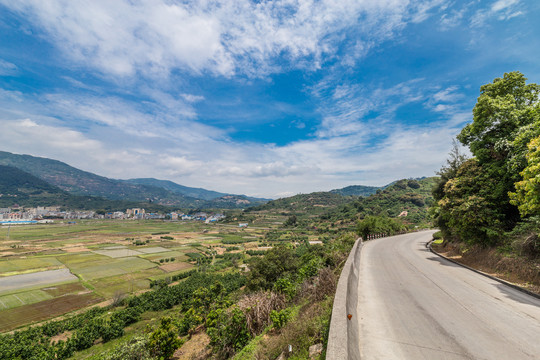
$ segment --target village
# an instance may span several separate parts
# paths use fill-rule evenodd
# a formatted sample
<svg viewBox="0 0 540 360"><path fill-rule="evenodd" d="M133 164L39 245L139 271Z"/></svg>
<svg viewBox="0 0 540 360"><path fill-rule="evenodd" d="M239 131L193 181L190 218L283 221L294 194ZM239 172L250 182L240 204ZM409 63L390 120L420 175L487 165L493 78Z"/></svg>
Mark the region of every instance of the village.
<svg viewBox="0 0 540 360"><path fill-rule="evenodd" d="M96 211L86 211L63 209L57 206L27 208L18 206L4 208L0 208L0 224L18 224L43 223L51 222L56 219L72 220L89 219L105 219L128 220L143 220L158 219L174 221L203 221L207 223L217 222L226 216L218 212L217 214L202 212L198 212L194 214L186 214L182 212L171 212L166 214L146 212L144 208L132 208L125 211L104 212Z"/></svg>

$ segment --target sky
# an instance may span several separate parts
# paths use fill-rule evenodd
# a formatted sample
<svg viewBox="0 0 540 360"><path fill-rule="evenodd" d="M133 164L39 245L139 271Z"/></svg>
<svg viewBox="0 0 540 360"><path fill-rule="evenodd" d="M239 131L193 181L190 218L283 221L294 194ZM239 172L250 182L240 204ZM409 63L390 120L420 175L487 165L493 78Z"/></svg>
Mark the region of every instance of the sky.
<svg viewBox="0 0 540 360"><path fill-rule="evenodd" d="M454 138L469 121L481 86L511 71L521 71L531 82L540 83L540 2L536 0L275 0L112 0L0 0L0 150L56 159L83 170L116 179L151 177L228 193L274 198L357 185L381 186L398 179L434 176L445 162Z"/></svg>

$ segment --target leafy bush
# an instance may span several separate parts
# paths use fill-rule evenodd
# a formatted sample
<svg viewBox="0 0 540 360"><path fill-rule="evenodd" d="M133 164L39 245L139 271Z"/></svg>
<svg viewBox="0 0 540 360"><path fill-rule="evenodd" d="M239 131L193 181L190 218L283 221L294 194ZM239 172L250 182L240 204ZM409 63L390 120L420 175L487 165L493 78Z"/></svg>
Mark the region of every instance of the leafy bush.
<svg viewBox="0 0 540 360"><path fill-rule="evenodd" d="M291 317L291 312L292 312L290 308L287 308L280 311L273 310L270 314L270 318L275 328L278 329L282 328L290 319Z"/></svg>

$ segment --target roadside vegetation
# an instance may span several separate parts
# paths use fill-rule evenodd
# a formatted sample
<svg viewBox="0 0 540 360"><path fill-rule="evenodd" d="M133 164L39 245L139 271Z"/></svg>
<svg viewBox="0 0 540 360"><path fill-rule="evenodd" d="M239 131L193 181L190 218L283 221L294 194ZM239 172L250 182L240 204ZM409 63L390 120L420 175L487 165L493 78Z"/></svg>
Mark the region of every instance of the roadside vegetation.
<svg viewBox="0 0 540 360"><path fill-rule="evenodd" d="M478 101L473 111L473 122L464 127L457 138L461 144L468 147L473 158L464 156L456 143L445 166L439 172L440 177L433 192L435 204L431 211L445 241L439 248L461 257L463 262L511 277L536 291L540 291L540 239L540 182L540 87L536 84L527 84L524 75L518 72L511 72L481 87Z"/></svg>

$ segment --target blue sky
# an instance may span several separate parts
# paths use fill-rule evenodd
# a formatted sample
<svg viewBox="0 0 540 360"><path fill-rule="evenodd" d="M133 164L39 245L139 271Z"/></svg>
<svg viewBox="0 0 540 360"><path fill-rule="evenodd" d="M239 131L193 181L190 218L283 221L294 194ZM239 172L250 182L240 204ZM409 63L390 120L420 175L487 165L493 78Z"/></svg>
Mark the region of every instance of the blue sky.
<svg viewBox="0 0 540 360"><path fill-rule="evenodd" d="M0 0L0 150L58 159L78 168L113 178L153 177L224 192L273 197L338 188L354 184L383 185L400 178L432 176L444 163L453 138L472 117L471 113L481 86L510 71L519 70L532 82L540 83L540 3L534 0L409 1L405 0L283 0L279 1L223 0L76 1Z"/></svg>

